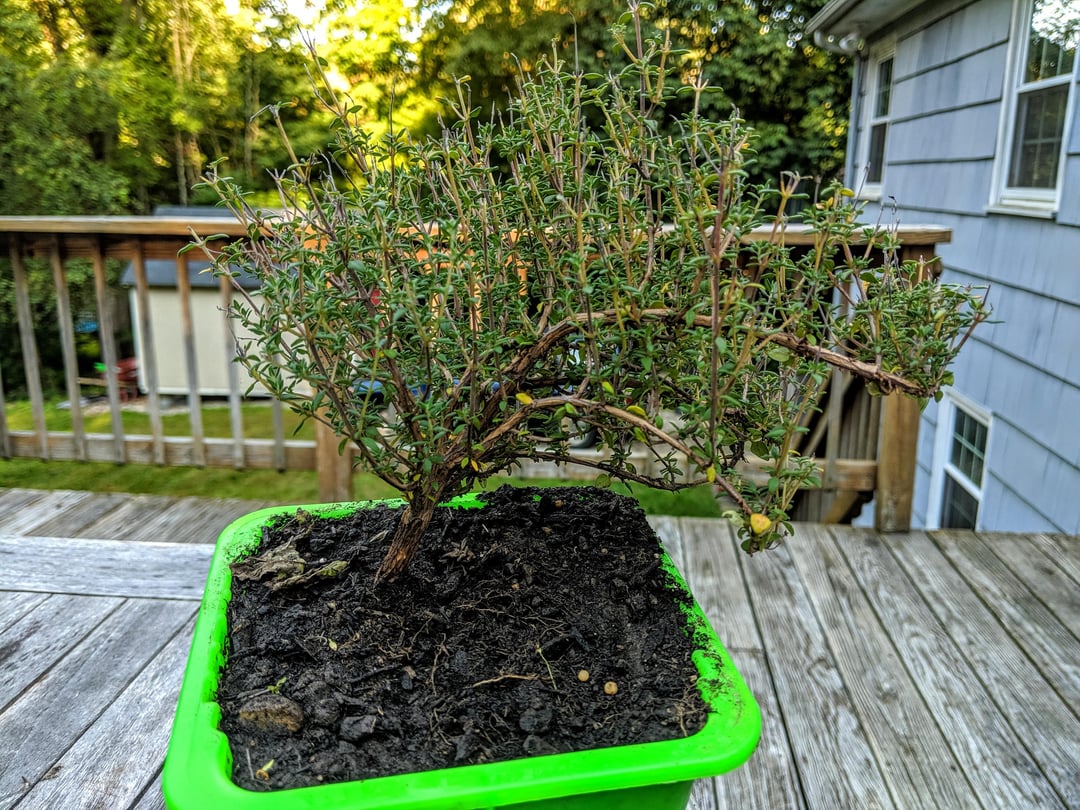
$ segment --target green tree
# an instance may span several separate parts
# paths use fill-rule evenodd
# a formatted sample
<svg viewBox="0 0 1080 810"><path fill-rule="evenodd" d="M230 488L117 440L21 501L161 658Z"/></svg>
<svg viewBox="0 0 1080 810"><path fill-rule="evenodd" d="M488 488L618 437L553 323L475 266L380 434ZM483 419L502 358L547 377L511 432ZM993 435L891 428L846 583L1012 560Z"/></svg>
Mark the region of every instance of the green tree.
<svg viewBox="0 0 1080 810"><path fill-rule="evenodd" d="M895 250L893 237L861 227L851 191L833 182L801 217L816 237L813 249L797 255L784 244L781 223L794 191L792 183L771 191L748 183L742 168L751 136L737 117L713 118L704 114L704 87L674 59L663 20L656 40L634 13L625 40L616 32L613 42L631 56L632 66L597 78L545 61L516 90L509 109L494 122L477 121L465 85L436 137L374 136L333 89L319 88L324 97L335 100L336 153L350 156L362 182L337 185L318 163L295 163L281 175L282 194L299 201L282 216L254 209L232 179L211 172L206 179L252 234L250 239L207 250L224 276L244 270L262 282L258 297L238 288L231 313L244 328L237 355L256 381L303 416L325 422L358 453L362 465L402 493L407 502L378 575L392 579L406 569L438 504L527 459L587 465L626 481L673 489L713 482L735 503L745 548L754 551L774 543L796 491L817 474L812 460L798 455L794 441L831 365L858 374L884 390L929 397L949 380L947 365L988 310L972 289L940 286L912 263L871 268L867 254L849 247L865 238ZM607 454L595 459L572 455L570 441L583 428L593 428ZM741 475L738 464L752 453L766 465L770 482L761 488ZM689 96L691 102L668 136L654 126ZM776 238L744 242L739 236L770 229Z"/></svg>
<svg viewBox="0 0 1080 810"><path fill-rule="evenodd" d="M842 174L848 114L847 100L850 84L850 60L815 47L802 36L807 21L824 4L824 0L716 0L707 3L694 0L661 0L656 11L663 24L670 26L675 42L688 52L682 57L684 70L698 70L715 92L704 97L704 112L721 118L737 108L755 131L757 153L756 172L774 181L783 170L832 179Z"/></svg>
<svg viewBox="0 0 1080 810"><path fill-rule="evenodd" d="M370 0L366 2L344 2L340 0L328 7L322 16L326 32L322 39L320 51L338 73L360 109L358 113L369 122L387 119L391 111L391 98L406 94L416 69L415 49L413 39L419 23L415 8L407 6L402 0Z"/></svg>
<svg viewBox="0 0 1080 810"><path fill-rule="evenodd" d="M0 174L0 214L146 213L159 203L194 203L190 190L207 161L227 157L254 190L273 188L264 168L281 164L284 155L278 138L265 138L255 114L266 104L284 102L283 118L293 126L296 143L315 149L325 143L325 128L312 116L312 105L292 101L307 97L303 49L295 36L296 21L267 0L239 0L228 14L223 0L182 0L175 2L113 3L82 0L66 3L8 0L0 11L0 65L1 157L7 170Z"/></svg>
<svg viewBox="0 0 1080 810"><path fill-rule="evenodd" d="M802 36L805 23L825 0L711 0L659 0L656 6L644 7L650 20L669 32L684 77L699 73L712 91L702 97L703 112L717 120L728 117L734 107L756 132L757 160L747 167L754 179L776 181L782 170L829 178L841 175L848 117L849 60L815 47ZM606 75L627 65L627 54L612 48L609 29L626 19L626 5L615 0L515 0L509 4L495 0L456 0L431 7L421 53L423 74L429 95L448 95L454 78L469 75L474 104L488 112L503 110L514 87L518 60L526 71L557 42L560 57L588 72ZM670 110L669 126L686 110Z"/></svg>

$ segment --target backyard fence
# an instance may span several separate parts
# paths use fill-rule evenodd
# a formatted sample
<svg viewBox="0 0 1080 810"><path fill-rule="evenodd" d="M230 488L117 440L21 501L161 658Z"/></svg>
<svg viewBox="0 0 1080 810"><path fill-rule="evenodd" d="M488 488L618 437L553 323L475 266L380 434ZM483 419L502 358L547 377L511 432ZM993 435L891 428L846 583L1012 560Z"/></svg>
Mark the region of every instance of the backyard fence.
<svg viewBox="0 0 1080 810"><path fill-rule="evenodd" d="M200 273L206 259L194 252L180 253L194 236L245 239L245 227L225 217L156 216L152 217L0 217L0 257L8 256L9 282L13 290L24 380L11 379L14 370L0 366L0 453L1 457L243 469L318 470L321 498L330 501L351 498L352 458L338 456L338 440L319 425L314 440L287 439L282 405L272 400L272 437L245 438L242 407L250 381L235 360L235 342L225 314L234 295L231 280ZM796 519L824 522L845 522L871 498L876 498L875 524L879 530L907 530L910 520L919 416L918 403L902 396L872 397L862 383L835 369L820 391L821 411L809 417L799 453L819 460L821 489L803 493L795 510ZM903 245L900 257L934 262L936 245L950 241L950 231L938 227L901 226L897 233ZM51 270L57 323L34 323L28 265L38 261ZM70 430L48 430L43 370L61 373L70 415ZM89 262L93 278L93 312L73 311L68 276L75 261ZM108 432L87 432L83 413L84 389L103 390L111 420ZM201 405L210 397L227 402L231 435L226 438L205 436ZM167 396L186 399L189 428L185 435L165 435L162 417ZM32 419L31 429L12 429L4 390L25 389ZM76 332L92 327L97 339L97 372L89 375L76 350ZM147 413L149 428L146 434L126 434L121 413L134 396ZM584 468L536 463L515 473L527 477L570 477L589 474ZM48 329L59 336L62 369L43 368L38 343ZM812 247L817 236L802 226L790 226L784 230L785 244L795 249ZM127 295L106 270L111 259L125 263ZM745 240L774 238L771 229L746 235ZM134 359L122 355L118 346L131 343Z"/></svg>

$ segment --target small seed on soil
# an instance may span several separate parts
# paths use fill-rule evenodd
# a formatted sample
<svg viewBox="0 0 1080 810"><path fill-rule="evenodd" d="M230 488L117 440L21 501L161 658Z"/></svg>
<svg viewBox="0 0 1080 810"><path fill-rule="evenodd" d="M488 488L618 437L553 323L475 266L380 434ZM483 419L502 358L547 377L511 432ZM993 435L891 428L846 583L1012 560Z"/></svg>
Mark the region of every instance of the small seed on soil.
<svg viewBox="0 0 1080 810"><path fill-rule="evenodd" d="M583 683L588 681L590 677L589 671L585 669L578 670L577 676L578 680Z"/></svg>
<svg viewBox="0 0 1080 810"><path fill-rule="evenodd" d="M604 690L605 694L614 696L618 691L618 686L616 682L612 681L607 681L604 685Z"/></svg>

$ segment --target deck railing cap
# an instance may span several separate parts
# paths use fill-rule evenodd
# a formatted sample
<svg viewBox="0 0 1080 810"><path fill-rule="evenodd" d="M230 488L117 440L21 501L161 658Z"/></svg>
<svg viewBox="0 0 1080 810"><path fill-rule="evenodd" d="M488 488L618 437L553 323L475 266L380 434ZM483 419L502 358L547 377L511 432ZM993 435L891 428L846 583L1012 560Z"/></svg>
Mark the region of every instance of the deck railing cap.
<svg viewBox="0 0 1080 810"><path fill-rule="evenodd" d="M193 229L200 236L222 233L231 236L241 237L247 235L248 227L223 211L221 217L105 216L0 216L0 233L76 235L137 236L150 237L190 236ZM952 237L951 229L931 224L903 224L895 227L878 227L877 231L893 231L904 246L924 246L948 243ZM810 225L787 223L781 227L787 245L814 245L815 234ZM775 229L770 226L757 229L745 235L743 241L770 240ZM866 241L857 237L856 244ZM865 227L875 227L868 223Z"/></svg>

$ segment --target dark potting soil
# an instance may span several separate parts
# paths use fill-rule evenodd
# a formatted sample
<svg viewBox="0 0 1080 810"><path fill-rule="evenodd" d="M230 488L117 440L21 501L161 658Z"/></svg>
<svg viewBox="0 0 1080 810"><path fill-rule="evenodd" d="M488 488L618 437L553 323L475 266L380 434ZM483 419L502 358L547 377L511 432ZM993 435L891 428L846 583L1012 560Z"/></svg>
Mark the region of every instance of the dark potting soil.
<svg viewBox="0 0 1080 810"><path fill-rule="evenodd" d="M683 618L660 567L660 544L634 500L602 490L587 488L538 489L504 487L487 495L484 509L440 509L407 573L396 581L373 584L374 573L401 512L384 506L360 510L347 519L324 519L301 513L266 530L259 553L234 566L233 596L229 609L229 658L218 697L234 758L234 781L251 790L277 789L686 736L702 728L705 716Z"/></svg>

